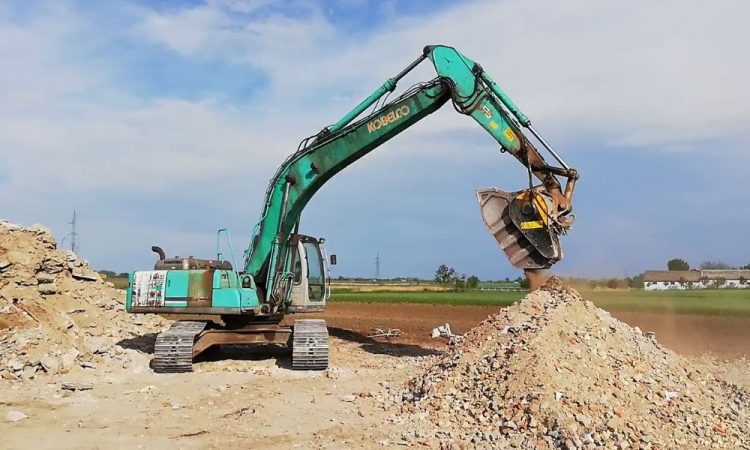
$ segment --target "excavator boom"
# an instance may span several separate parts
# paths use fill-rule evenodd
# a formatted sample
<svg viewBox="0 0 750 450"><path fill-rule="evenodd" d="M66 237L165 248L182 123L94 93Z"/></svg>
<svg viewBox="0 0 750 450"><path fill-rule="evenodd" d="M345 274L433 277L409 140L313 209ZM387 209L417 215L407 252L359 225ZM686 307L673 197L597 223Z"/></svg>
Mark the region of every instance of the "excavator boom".
<svg viewBox="0 0 750 450"><path fill-rule="evenodd" d="M427 46L421 56L395 77L390 79L340 120L302 143L299 149L282 164L268 186L264 210L245 255L245 271L257 280L265 279L267 287L274 286L285 260L284 243L296 227L303 209L315 193L328 180L340 171L450 101L459 113L470 116L498 142L502 151L513 154L542 185L528 191L528 195L487 193L480 200L485 223L515 266L525 269L547 268L562 257L557 236L571 225L568 219L577 172L566 165L552 149L548 148L563 167L550 166L523 133L521 127L531 127L530 121L479 65L449 46ZM399 80L424 60L432 61L438 76L431 81L417 85L389 103L358 119L362 114L395 88ZM512 210L526 211L526 217L516 214L519 223L509 227L512 221L499 222L491 219L496 216L509 219L510 205L516 203ZM564 176L568 181L564 191L556 176ZM501 222L503 230L497 234ZM266 296L273 295L270 288ZM533 227L532 222L542 226Z"/></svg>

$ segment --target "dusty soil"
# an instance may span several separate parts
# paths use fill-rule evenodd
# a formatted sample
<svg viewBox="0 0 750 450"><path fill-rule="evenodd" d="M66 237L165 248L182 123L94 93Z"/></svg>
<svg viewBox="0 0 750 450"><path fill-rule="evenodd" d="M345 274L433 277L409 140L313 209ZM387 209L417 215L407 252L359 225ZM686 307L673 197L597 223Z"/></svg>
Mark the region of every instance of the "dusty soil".
<svg viewBox="0 0 750 450"><path fill-rule="evenodd" d="M289 358L284 350L271 348L250 352L230 348L196 364L196 373L155 375L148 367L154 334L118 343L131 357L125 368L105 366L95 369L78 369L64 375L50 376L19 383L0 380L0 432L3 448L273 448L383 448L394 445L393 436L410 430L389 421L389 416L371 396L377 397L385 385L400 386L420 371L427 361L444 348L444 342L426 337L432 327L449 321L456 332L465 332L498 308L404 305L330 304L324 316L328 320L332 337L331 368L324 373L299 373L289 369ZM711 320L707 326L700 326L693 317L678 317L660 330L658 320L647 316L624 317L645 324L644 329L655 329L659 339L679 352L686 348L690 354L713 349L723 350L719 341L699 337L697 332L719 331L720 340L743 334L738 330L724 333L729 322ZM728 380L750 387L750 365L747 359L719 360L703 356L694 360ZM400 328L404 333L400 338L389 340L367 338L372 328ZM63 382L90 383L92 390L70 392L60 389ZM13 423L2 421L9 411L22 411L29 418ZM680 335L677 323L689 327ZM132 353L134 347L146 351ZM740 354L738 343L734 355Z"/></svg>
<svg viewBox="0 0 750 450"><path fill-rule="evenodd" d="M331 367L327 372L308 373L289 370L289 357L279 350L266 349L260 354L229 349L229 358L196 363L196 373L160 375L153 374L148 367L149 355L145 354L133 361L129 369L80 370L61 376L17 384L0 381L0 432L4 449L47 448L272 448L368 448L380 446L377 442L394 432L383 427L384 411L372 408L361 396L381 389L380 383L403 383L412 372L406 368L418 362L406 352L398 351L402 356L392 356L390 346L369 346L365 351L359 343L333 338L332 343ZM70 392L60 389L63 382L89 383L92 390ZM10 411L20 411L30 417L12 424L1 420Z"/></svg>
<svg viewBox="0 0 750 450"><path fill-rule="evenodd" d="M437 441L417 429L423 418L418 407L411 422L398 414L407 382L426 374L437 383L441 361L458 353L454 344L447 353L445 342L429 338L432 328L449 322L454 332L465 333L499 310L494 307L402 305L331 304L324 316L329 322L332 348L330 369L321 373L291 371L288 350L278 347L246 349L231 345L197 360L194 374L155 375L149 368L156 333L168 325L165 319L124 314L122 294L102 279L74 254L60 251L50 233L40 225L25 228L0 220L0 448L279 448L369 448L432 445ZM640 347L660 350L639 330L634 330L587 304L564 301L561 305L573 304L570 310L550 306L553 315L536 317L538 328L527 328L521 323L511 339L513 354L526 351L537 354L536 366L523 363L514 370L518 377L491 377L497 388L521 382L553 362L561 367L573 361L570 345L559 337L586 328L597 344L616 343L595 354L626 361L641 353ZM668 366L700 374L696 380L711 379L711 386L721 386L725 379L748 387L749 360L742 358L749 347L747 320L732 318L712 318L623 314L617 316L645 331L654 331L661 342L684 354L714 353ZM402 335L392 340L369 337L375 329L399 329ZM711 397L708 415L724 414L725 397ZM699 395L704 391L692 380L667 387L678 392L691 383ZM731 433L734 425L719 423L714 432ZM593 381L605 385L613 378L605 372ZM466 434L462 423L450 433L449 438ZM529 301L512 309L519 311L542 303ZM464 342L482 345L490 341L468 337ZM456 387L471 386L478 379L470 377ZM484 388L471 388L467 394L482 394ZM676 380L685 374L665 371ZM482 365L467 359L469 368ZM547 320L558 328L541 326ZM616 341L607 338L615 328ZM659 378L658 369L647 375Z"/></svg>

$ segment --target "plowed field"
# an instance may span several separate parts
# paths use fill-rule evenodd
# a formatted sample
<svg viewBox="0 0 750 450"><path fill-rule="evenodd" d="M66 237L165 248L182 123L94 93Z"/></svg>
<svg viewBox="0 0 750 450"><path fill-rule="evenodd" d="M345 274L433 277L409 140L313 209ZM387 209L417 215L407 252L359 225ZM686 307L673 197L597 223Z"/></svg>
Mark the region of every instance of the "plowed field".
<svg viewBox="0 0 750 450"><path fill-rule="evenodd" d="M327 320L332 334L345 338L364 340L376 329L399 329L403 334L392 342L404 344L414 344L441 347L445 341L429 337L433 328L448 322L455 333L463 333L500 308L495 306L461 306L405 304L349 303L330 303L322 317ZM722 357L740 357L750 354L750 317L743 317L637 312L620 312L612 313L617 318L633 326L637 326L645 331L654 331L660 342L679 353L693 355L708 353Z"/></svg>

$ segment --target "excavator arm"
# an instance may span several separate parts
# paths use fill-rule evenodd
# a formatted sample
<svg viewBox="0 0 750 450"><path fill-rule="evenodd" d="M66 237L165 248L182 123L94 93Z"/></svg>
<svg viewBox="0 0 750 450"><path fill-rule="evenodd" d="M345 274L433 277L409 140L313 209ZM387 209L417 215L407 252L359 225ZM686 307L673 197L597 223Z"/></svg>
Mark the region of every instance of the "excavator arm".
<svg viewBox="0 0 750 450"><path fill-rule="evenodd" d="M156 337L152 365L156 372L191 372L193 357L215 345L271 343L291 346L292 369L321 370L328 366L329 339L325 321L318 319L299 319L291 327L280 322L286 313L322 311L328 296L327 276L319 239L297 233L301 213L314 194L332 177L348 166L450 101L459 113L470 116L498 142L502 151L510 153L526 168L529 178L529 189L511 193L492 188L477 191L483 218L489 230L514 266L529 271L548 267L563 258L558 237L572 225L571 204L577 173L567 166L532 127L529 120L478 65L451 47L428 46L421 56L395 77L389 80L339 121L302 142L297 150L279 168L268 186L263 212L246 252L244 268L240 271L222 258L218 238L227 230L218 230L216 259L170 258L158 247L151 248L160 255L153 270L133 272L130 276L125 305L127 311L136 313L220 315L221 322L195 318L177 321ZM438 77L410 88L389 103L384 102L401 78L425 60L431 60ZM521 128L529 130L557 161L559 166L548 165ZM229 234L225 233L229 249L233 253ZM567 178L564 189L558 177Z"/></svg>
<svg viewBox="0 0 750 450"><path fill-rule="evenodd" d="M547 267L561 258L556 237L572 224L571 203L577 172L567 166L532 127L529 120L480 66L451 47L443 46L427 46L420 57L395 77L390 79L337 123L324 129L316 135L303 141L298 149L278 169L267 189L263 212L246 252L244 272L266 287L266 299L270 300L277 277L282 275L287 259L285 243L296 229L301 213L311 198L331 177L450 101L459 113L471 116L498 142L502 151L510 153L528 169L530 183L529 190L512 194L479 193L486 223L515 265L522 268ZM383 98L394 91L399 80L427 58L432 62L437 72L437 78L415 86L388 103L378 107ZM527 267L512 259L508 245L526 249L526 254L537 248L542 254L531 266ZM521 131L522 127L529 129L562 166L550 166ZM512 221L516 233L506 234L507 227ZM531 186L532 175L542 183L538 187ZM564 190L557 176L567 178ZM360 118L362 113L374 106L374 111Z"/></svg>

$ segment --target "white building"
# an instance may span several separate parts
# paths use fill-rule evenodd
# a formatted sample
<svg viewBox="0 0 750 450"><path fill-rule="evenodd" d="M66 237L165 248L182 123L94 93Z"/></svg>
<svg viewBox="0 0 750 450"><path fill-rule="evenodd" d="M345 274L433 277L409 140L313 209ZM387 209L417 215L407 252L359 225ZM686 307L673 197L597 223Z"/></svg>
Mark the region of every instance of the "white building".
<svg viewBox="0 0 750 450"><path fill-rule="evenodd" d="M722 288L750 288L750 270L742 270L735 269L731 270L700 270L678 271L647 271L644 275L644 289L648 291L665 290L686 290L691 289Z"/></svg>

